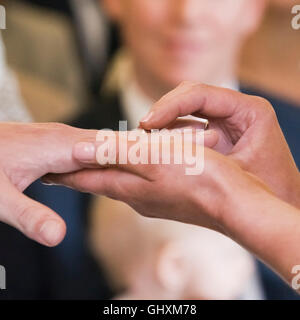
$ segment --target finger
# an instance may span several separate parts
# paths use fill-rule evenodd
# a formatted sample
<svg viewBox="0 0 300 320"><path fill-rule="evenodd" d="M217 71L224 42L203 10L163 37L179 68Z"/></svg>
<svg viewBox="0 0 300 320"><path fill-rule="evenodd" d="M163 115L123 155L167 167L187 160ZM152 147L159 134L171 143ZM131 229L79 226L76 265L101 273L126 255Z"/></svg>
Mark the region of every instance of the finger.
<svg viewBox="0 0 300 320"><path fill-rule="evenodd" d="M217 131L215 130L209 130L204 132L204 146L208 148L215 148L219 141L219 135Z"/></svg>
<svg viewBox="0 0 300 320"><path fill-rule="evenodd" d="M210 118L226 118L231 117L239 110L249 110L249 106L253 104L253 97L231 90L202 84L196 84L184 83L155 103L150 112L140 123L140 127L146 130L165 128L174 122L174 120L180 117L193 114L198 116L199 115Z"/></svg>
<svg viewBox="0 0 300 320"><path fill-rule="evenodd" d="M100 195L104 195L113 199L125 201L135 188L142 185L145 180L133 174L116 169L112 168L103 170L93 169L85 169L74 173L60 174L47 174L42 180L48 184L64 185L70 188L84 192Z"/></svg>
<svg viewBox="0 0 300 320"><path fill-rule="evenodd" d="M137 130L133 132L115 132L99 131L96 142L80 142L76 144L73 149L73 158L79 162L82 168L91 168L89 169L98 168L96 169L118 168L134 174L139 175L147 179L148 179L148 173L149 169L145 171L145 166L150 166L151 162L150 159L150 155L148 151L148 135L142 130ZM134 161L131 161L132 155L130 150L134 147L138 145L138 142L140 147L144 150L145 157L144 158L144 164L137 165Z"/></svg>
<svg viewBox="0 0 300 320"><path fill-rule="evenodd" d="M58 245L63 239L66 233L66 226L64 221L53 211L49 208L27 197L16 189L10 182L4 183L2 179L0 187L0 220L16 228L28 237L42 244L50 247Z"/></svg>
<svg viewBox="0 0 300 320"><path fill-rule="evenodd" d="M178 130L184 131L186 129L191 129L193 132L193 142L197 144L197 130L201 131L202 133L204 130L204 146L209 148L213 148L218 144L219 140L219 135L218 131L213 129L211 130L206 130L209 126L209 122L207 121L198 121L200 120L194 117L187 117L180 119L176 120L174 124L167 129L176 131Z"/></svg>
<svg viewBox="0 0 300 320"><path fill-rule="evenodd" d="M183 131L179 129L174 133L170 130L163 132L147 134L144 131L143 136L139 142L128 141L131 131L127 136L123 136L119 133L115 133L118 139L108 140L107 139L105 147L107 148L101 148L105 145L101 142L80 142L75 145L73 149L73 156L80 164L82 168L118 168L140 176L151 181L152 170L153 166L152 163L153 155L161 161L160 152L164 148L166 148L172 152L171 146L162 138L165 134L174 137L181 134L181 144L185 141L186 138ZM204 132L204 140L200 139L200 143L204 142L204 146L212 148L218 143L219 135L217 131L213 130L208 130ZM197 132L194 127L192 131L192 141L199 144ZM143 154L138 161L133 161L133 158L135 158L137 147L139 148L140 155ZM107 155L106 152L111 153L112 157ZM153 134L155 138L153 140L151 134ZM203 124L198 124L202 127L203 127ZM113 132L110 132L110 138ZM201 133L203 133L203 129L201 129ZM122 134L127 134L123 132Z"/></svg>
<svg viewBox="0 0 300 320"><path fill-rule="evenodd" d="M186 116L188 117L181 118L176 120L172 125L168 127L169 130L181 128L190 128L195 129L204 130L208 129L209 125L209 121L207 120L203 121L193 116Z"/></svg>

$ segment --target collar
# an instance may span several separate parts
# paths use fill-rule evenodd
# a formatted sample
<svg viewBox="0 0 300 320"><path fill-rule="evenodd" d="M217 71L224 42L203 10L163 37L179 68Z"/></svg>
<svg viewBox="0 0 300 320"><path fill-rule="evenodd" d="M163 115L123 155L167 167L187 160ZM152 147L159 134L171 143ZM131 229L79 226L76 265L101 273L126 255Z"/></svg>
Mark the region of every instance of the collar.
<svg viewBox="0 0 300 320"><path fill-rule="evenodd" d="M128 128L138 128L140 119L146 115L155 101L153 101L148 97L144 93L140 87L135 79L131 62L129 57L127 55L122 57L122 61L118 61L121 65L119 65L121 72L119 72L117 83L120 94L122 111L128 121ZM225 82L221 87L239 91L239 84L236 79L232 79L232 80Z"/></svg>

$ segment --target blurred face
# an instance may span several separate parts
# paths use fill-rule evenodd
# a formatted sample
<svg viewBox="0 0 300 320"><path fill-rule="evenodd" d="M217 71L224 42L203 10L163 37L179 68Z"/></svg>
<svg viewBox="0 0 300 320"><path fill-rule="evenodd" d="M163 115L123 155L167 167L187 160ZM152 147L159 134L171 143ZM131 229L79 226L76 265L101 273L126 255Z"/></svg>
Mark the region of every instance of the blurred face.
<svg viewBox="0 0 300 320"><path fill-rule="evenodd" d="M232 72L240 45L245 36L254 29L258 22L263 6L263 0L104 0L109 13L120 25L125 45L129 50L134 60L134 64L138 75L150 77L154 82L165 86L167 91L171 89L182 81L187 80L218 84L222 83L226 74Z"/></svg>

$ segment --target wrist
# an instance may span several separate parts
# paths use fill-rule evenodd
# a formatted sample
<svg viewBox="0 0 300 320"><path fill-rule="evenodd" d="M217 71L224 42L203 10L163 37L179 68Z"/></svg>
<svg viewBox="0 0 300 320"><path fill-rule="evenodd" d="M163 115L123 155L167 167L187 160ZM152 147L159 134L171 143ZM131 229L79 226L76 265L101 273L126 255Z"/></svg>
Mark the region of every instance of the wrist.
<svg viewBox="0 0 300 320"><path fill-rule="evenodd" d="M285 197L282 199L284 200L299 209L300 209L300 172L293 177L294 178L293 181L289 181L289 186L285 191Z"/></svg>
<svg viewBox="0 0 300 320"><path fill-rule="evenodd" d="M277 201L279 201L261 181L254 177L245 173L245 175L240 183L232 187L232 189L227 191L226 204L222 218L222 223L229 234L235 238L238 238L244 240L249 237L255 236L257 225L267 217L262 216L262 212L273 206L270 204Z"/></svg>
<svg viewBox="0 0 300 320"><path fill-rule="evenodd" d="M235 239L243 240L245 236L249 235L253 232L255 235L255 227L261 218L260 211L268 209L268 205L263 209L265 203L270 202L279 201L262 181L256 177L248 173L237 166L232 166L231 168L227 168L222 172L217 180L217 185L216 189L217 197L214 202L214 208L211 208L217 212L215 218L217 223L227 235Z"/></svg>
<svg viewBox="0 0 300 320"><path fill-rule="evenodd" d="M227 195L227 204L223 216L222 225L227 235L247 249L263 261L279 272L285 279L289 281L291 274L292 266L300 264L300 256L298 246L300 239L299 228L300 230L300 219L299 210L278 198L267 189L260 181L249 175L244 182Z"/></svg>
<svg viewBox="0 0 300 320"><path fill-rule="evenodd" d="M197 192L193 192L193 200L198 212L205 213L209 220L213 221L214 225L213 229L220 231L223 233L230 234L233 232L232 227L236 224L232 222L239 217L239 205L245 205L249 197L249 193L258 193L265 187L261 182L252 177L235 164L231 162L227 162L224 158L221 166L220 164L207 168L212 163L206 162L206 168L208 172L213 172L207 180L205 176L199 178L200 184L199 182L200 187ZM202 225L202 215L198 214L195 219L201 219L201 221L195 223L197 224ZM208 180L208 182L202 182Z"/></svg>

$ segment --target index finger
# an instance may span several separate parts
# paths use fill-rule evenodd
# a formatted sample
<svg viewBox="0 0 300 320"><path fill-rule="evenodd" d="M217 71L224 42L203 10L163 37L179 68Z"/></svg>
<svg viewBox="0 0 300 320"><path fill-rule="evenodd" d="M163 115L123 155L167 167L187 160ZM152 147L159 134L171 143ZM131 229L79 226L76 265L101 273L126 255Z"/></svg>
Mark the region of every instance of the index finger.
<svg viewBox="0 0 300 320"><path fill-rule="evenodd" d="M211 118L228 118L233 116L241 111L250 110L249 106L255 105L253 97L228 89L220 88L203 84L185 82L160 99L158 102L154 104L150 112L140 123L140 127L146 130L158 129L166 127L173 123L177 118L192 114L199 116Z"/></svg>

